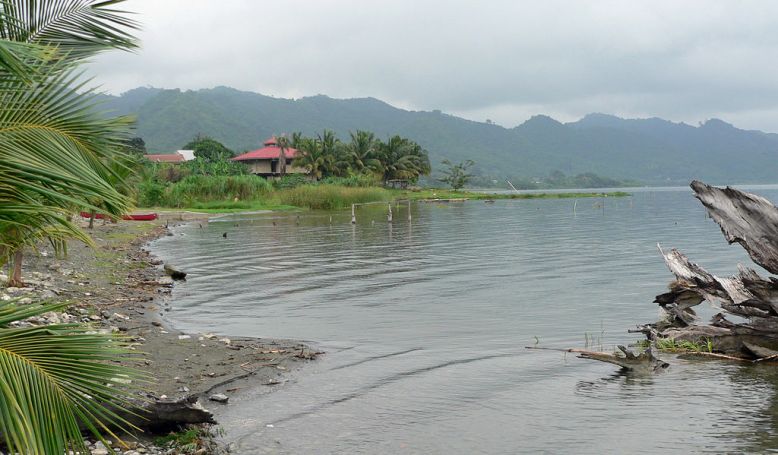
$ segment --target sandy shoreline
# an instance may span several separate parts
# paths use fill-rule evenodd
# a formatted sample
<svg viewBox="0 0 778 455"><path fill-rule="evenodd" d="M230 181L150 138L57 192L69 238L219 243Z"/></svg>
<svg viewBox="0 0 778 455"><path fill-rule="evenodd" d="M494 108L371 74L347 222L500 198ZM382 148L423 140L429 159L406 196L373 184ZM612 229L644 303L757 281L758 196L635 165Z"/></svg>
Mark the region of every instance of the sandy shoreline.
<svg viewBox="0 0 778 455"><path fill-rule="evenodd" d="M69 246L67 259L55 259L50 249L42 248L43 255L27 254L23 278L29 283L25 289L0 288L0 295L27 296L36 301L45 298L52 301L70 300L74 303L65 313L51 318L88 321L103 330L123 333L132 340L135 349L145 353L142 369L157 379L150 391L155 398L197 396L204 407L218 413L218 406L230 406L208 400L214 394L233 395L248 387L267 386L270 390L283 384L283 375L316 357L318 353L305 344L290 340L242 338L221 334L184 333L175 329L163 316L173 303L171 298L172 280L164 274L160 261L148 252L148 242L170 233L166 225L197 220L207 222L207 215L184 212L166 212L161 219L153 222L122 221L116 224L97 224L91 234L97 245L94 250L74 241Z"/></svg>

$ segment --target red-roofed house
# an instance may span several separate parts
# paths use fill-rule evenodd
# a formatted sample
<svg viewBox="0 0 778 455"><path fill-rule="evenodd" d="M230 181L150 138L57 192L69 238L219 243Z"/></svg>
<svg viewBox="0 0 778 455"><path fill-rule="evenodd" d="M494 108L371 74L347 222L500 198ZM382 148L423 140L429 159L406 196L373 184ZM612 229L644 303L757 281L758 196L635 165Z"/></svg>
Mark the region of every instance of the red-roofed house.
<svg viewBox="0 0 778 455"><path fill-rule="evenodd" d="M248 166L251 173L266 177L275 177L280 175L279 170L279 160L281 150L274 136L264 142L264 147L256 150L247 152L231 159L234 161L242 162ZM286 163L286 174L306 174L309 172L305 168L294 166L294 160L299 157L300 152L292 147L285 150Z"/></svg>

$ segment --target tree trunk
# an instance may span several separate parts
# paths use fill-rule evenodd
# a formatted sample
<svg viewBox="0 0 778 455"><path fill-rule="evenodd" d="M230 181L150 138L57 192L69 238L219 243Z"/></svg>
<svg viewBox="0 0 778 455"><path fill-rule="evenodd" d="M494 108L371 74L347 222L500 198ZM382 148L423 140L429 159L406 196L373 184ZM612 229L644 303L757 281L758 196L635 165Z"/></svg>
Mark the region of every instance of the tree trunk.
<svg viewBox="0 0 778 455"><path fill-rule="evenodd" d="M92 210L91 212L90 210L90 215L88 228L91 229L93 229L94 224L94 220L96 215L94 210Z"/></svg>
<svg viewBox="0 0 778 455"><path fill-rule="evenodd" d="M284 177L286 173L286 157L284 148L281 148L280 152L279 161L279 172L281 177Z"/></svg>
<svg viewBox="0 0 778 455"><path fill-rule="evenodd" d="M13 263L12 274L9 280L8 285L14 287L24 287L24 284L22 280L22 272L23 252L23 248L19 247L14 253L13 258Z"/></svg>

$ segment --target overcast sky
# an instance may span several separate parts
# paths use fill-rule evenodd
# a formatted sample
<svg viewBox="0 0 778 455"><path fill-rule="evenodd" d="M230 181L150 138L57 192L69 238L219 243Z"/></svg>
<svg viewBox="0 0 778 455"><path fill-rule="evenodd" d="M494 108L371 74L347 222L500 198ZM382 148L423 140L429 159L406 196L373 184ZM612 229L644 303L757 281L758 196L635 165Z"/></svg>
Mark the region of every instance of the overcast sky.
<svg viewBox="0 0 778 455"><path fill-rule="evenodd" d="M223 85L284 98L323 94L338 98L375 97L405 109L442 111L481 121L489 119L511 128L535 114L546 114L565 122L594 111L630 117L659 117L694 124L716 116L744 128L778 132L778 1L605 1L305 0L128 0L122 7L135 12L142 25L142 49L134 54L114 52L98 57L89 69L105 90L116 94L138 86L196 89Z"/></svg>

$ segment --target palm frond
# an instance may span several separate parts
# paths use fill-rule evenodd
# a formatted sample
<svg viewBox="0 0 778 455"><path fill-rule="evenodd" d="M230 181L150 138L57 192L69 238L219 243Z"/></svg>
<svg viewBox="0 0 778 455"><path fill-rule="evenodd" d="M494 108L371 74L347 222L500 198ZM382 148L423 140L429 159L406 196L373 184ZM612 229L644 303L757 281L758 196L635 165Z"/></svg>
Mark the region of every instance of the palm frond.
<svg viewBox="0 0 778 455"><path fill-rule="evenodd" d="M132 30L139 28L137 22L126 17L127 13L112 8L118 1L72 0L0 0L0 39L26 43L32 43L56 47L62 52L62 56L72 59L82 59L104 50L115 49L131 50L138 47L136 39L131 35Z"/></svg>
<svg viewBox="0 0 778 455"><path fill-rule="evenodd" d="M79 324L60 324L38 327L8 329L8 323L49 311L62 309L63 305L15 306L12 302L0 304L0 397L0 434L6 435L6 444L11 452L35 454L65 453L68 449L84 451L81 429L85 428L98 438L104 432L116 436L111 429L118 427L133 427L128 421L105 404L113 402L132 408L131 401L148 378L143 372L113 363L119 357L131 356L124 343L111 337L93 332L89 327Z"/></svg>

